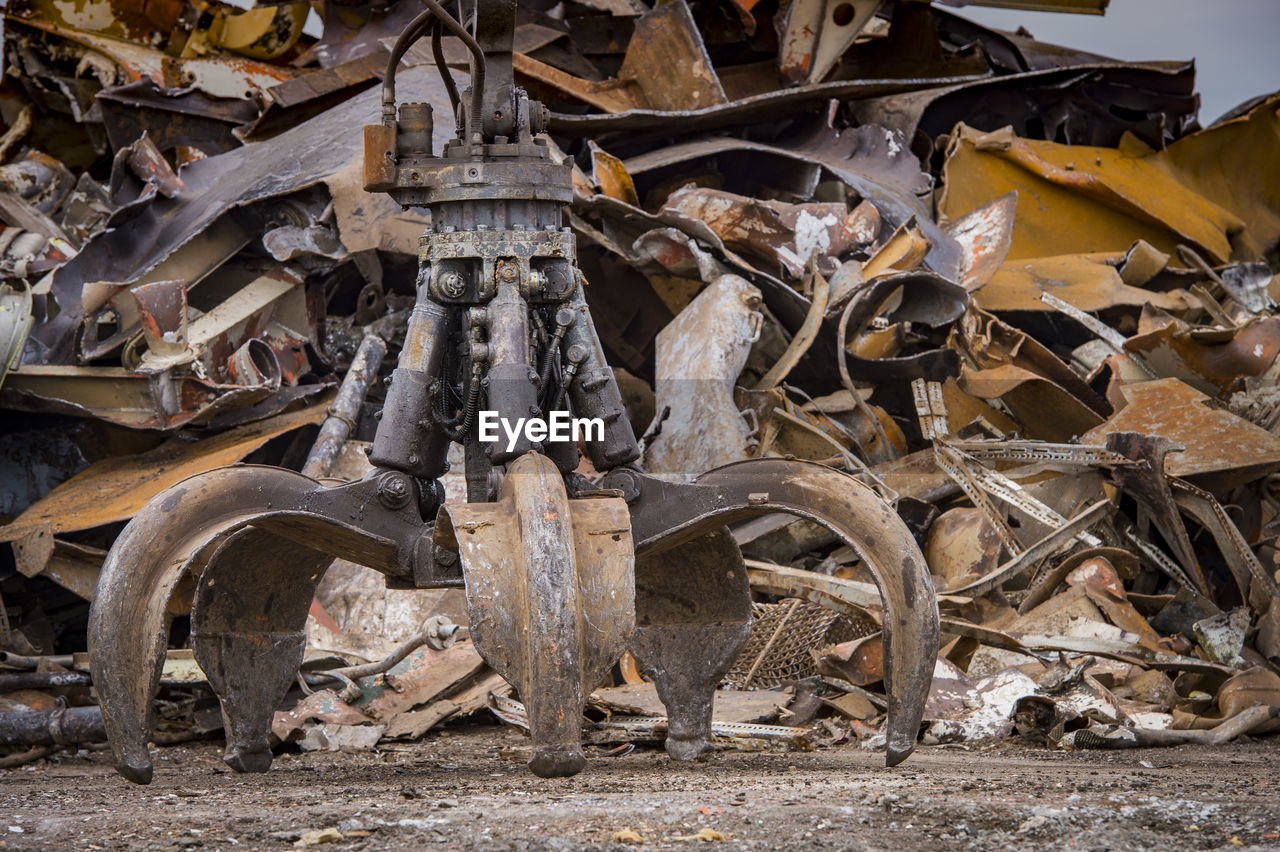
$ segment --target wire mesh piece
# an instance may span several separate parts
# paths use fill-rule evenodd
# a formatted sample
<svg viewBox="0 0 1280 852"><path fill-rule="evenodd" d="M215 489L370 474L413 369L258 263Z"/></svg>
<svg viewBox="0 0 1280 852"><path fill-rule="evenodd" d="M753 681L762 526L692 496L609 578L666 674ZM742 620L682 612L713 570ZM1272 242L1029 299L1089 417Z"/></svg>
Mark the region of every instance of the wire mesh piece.
<svg viewBox="0 0 1280 852"><path fill-rule="evenodd" d="M785 682L815 676L817 671L814 653L823 647L871 634L879 628L869 618L861 624L817 604L797 599L785 599L777 603L752 603L754 621L748 641L724 679L724 687L736 689L769 688Z"/></svg>

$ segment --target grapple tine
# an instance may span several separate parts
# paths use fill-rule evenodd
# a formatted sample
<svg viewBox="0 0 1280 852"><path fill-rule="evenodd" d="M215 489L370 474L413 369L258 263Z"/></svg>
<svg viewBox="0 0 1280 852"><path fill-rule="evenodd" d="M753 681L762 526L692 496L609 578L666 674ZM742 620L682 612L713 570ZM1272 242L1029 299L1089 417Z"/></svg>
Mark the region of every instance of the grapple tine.
<svg viewBox="0 0 1280 852"><path fill-rule="evenodd" d="M264 772L271 766L272 758L268 739L273 713L296 677L305 649L305 622L315 590L333 556L306 549L273 533L249 527L231 535L210 559L197 584L192 615L192 647L197 661L221 701L227 744L224 762L239 772Z"/></svg>
<svg viewBox="0 0 1280 852"><path fill-rule="evenodd" d="M377 503L377 482L366 481L329 489L305 476L280 468L241 466L214 470L185 480L153 498L120 534L103 564L89 618L90 666L118 771L132 782L148 784L154 771L147 744L153 721L152 702L159 680L166 646L168 605L185 574L200 578L193 610L196 654L223 702L229 729L229 762L238 769L265 769L261 737L263 708L279 690L284 671L292 677L300 657L300 636L311 594L324 566L337 555L392 574L405 574L423 527L416 505L362 514L365 506ZM354 527L347 519L361 518L365 528Z"/></svg>
<svg viewBox="0 0 1280 852"><path fill-rule="evenodd" d="M749 639L752 619L749 585L741 554L729 531L722 527L710 533L682 543L668 551L636 561L636 627L630 647L645 674L651 678L668 712L669 726L665 747L672 759L686 761L698 759L710 748L714 693L721 680Z"/></svg>
<svg viewBox="0 0 1280 852"><path fill-rule="evenodd" d="M585 764L581 746L581 724L584 699L622 654L634 623L634 562L626 503L617 498L569 500L560 471L547 457L530 452L510 464L495 503L446 504L440 511L435 533L440 544L458 548L465 580L472 640L489 665L516 687L528 709L534 752L529 768L542 778L575 775Z"/></svg>
<svg viewBox="0 0 1280 852"><path fill-rule="evenodd" d="M930 573L911 533L890 506L866 486L846 474L815 463L784 459L755 459L730 464L704 474L691 485L670 484L627 470L612 471L601 483L602 487L619 488L631 496L633 533L637 544L637 559L643 562L733 521L757 515L782 512L805 518L827 527L862 558L871 571L884 601L885 681L888 689L887 766L898 765L914 751L939 645L939 615Z"/></svg>

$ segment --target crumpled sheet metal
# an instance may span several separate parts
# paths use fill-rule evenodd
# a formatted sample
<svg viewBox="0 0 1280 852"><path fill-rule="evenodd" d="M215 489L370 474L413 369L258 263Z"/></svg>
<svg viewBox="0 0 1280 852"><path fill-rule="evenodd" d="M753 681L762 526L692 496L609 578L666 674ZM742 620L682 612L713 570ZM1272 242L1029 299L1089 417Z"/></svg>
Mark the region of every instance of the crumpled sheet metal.
<svg viewBox="0 0 1280 852"><path fill-rule="evenodd" d="M1195 307L1199 304L1185 291L1158 292L1126 284L1118 267L1126 254L1096 253L1074 253L1056 256L1018 259L1004 262L974 294L976 303L985 310L998 313L1020 311L1046 312L1053 309L1041 299L1041 293L1048 293L1083 311L1094 312L1113 307L1140 307L1148 305L1175 311Z"/></svg>
<svg viewBox="0 0 1280 852"><path fill-rule="evenodd" d="M664 132L674 120L679 120L682 132L712 131L765 120L776 120L780 114L806 111L832 100L847 100L897 94L948 83L975 82L977 77L964 76L950 79L926 78L879 80L853 80L814 84L749 96L721 105L674 112L648 109L634 109L608 115L553 113L549 125L553 133L574 137L597 136L604 133Z"/></svg>
<svg viewBox="0 0 1280 852"><path fill-rule="evenodd" d="M620 78L631 78L638 82L647 106L661 110L697 109L726 103L728 99L685 0L671 0L642 15L636 20L632 37L618 73Z"/></svg>
<svg viewBox="0 0 1280 852"><path fill-rule="evenodd" d="M189 425L232 425L277 413L290 405L324 391L321 383L282 388L274 354L264 342L251 339L248 362L254 366L245 383L211 381L192 374L163 373L149 376L123 367L86 367L51 365L31 365L11 372L0 392L0 405L11 410L61 414L99 420L132 429L167 431Z"/></svg>
<svg viewBox="0 0 1280 852"><path fill-rule="evenodd" d="M982 130L995 131L1010 123L1019 134L1032 132L1078 145L1118 145L1126 133L1140 134L1148 145L1158 145L1169 138L1180 136L1194 116L1199 103L1194 93L1194 63L1185 62L1122 63L1108 61L1068 63L1063 67L1049 67L954 82L940 79L935 86L897 95L860 99L851 104L851 111L858 122L882 124L900 132L920 157L929 156L936 138L951 133L956 124L980 121L974 116L1001 116ZM1096 109L1099 102L1122 102L1125 109L1112 112Z"/></svg>
<svg viewBox="0 0 1280 852"><path fill-rule="evenodd" d="M930 245L926 261L933 270L953 279L958 275L961 259L959 245L938 227L918 195L928 190L932 183L899 135L874 125L847 129L839 133L820 133L785 146L727 137L712 138L680 143L624 160L625 168L634 178L680 164L728 153L751 152L786 162L805 164L814 169L812 184L815 189L820 176L816 167L827 171L848 185L862 197L873 201L883 218L882 238L914 218Z"/></svg>
<svg viewBox="0 0 1280 852"><path fill-rule="evenodd" d="M145 44L79 29L66 28L54 23L32 19L17 19L7 15L7 20L20 28L27 26L70 41L89 54L100 56L119 67L128 83L147 78L168 89L194 88L214 97L241 99L293 78L296 73L287 68L240 57L207 56L177 59Z"/></svg>
<svg viewBox="0 0 1280 852"><path fill-rule="evenodd" d="M864 27L883 5L883 0L860 0L828 14L828 5L820 0L803 0L792 3L787 11L785 32L781 36L778 60L780 74L789 83L818 82L824 79Z"/></svg>
<svg viewBox="0 0 1280 852"><path fill-rule="evenodd" d="M1011 244L1017 200L1017 194L1012 192L973 210L946 225L946 233L960 245L961 257L958 283L971 292L987 284L1007 257Z"/></svg>
<svg viewBox="0 0 1280 852"><path fill-rule="evenodd" d="M696 187L683 187L668 197L663 208L704 222L718 234L728 247L749 258L768 265L775 274L785 273L793 279L801 278L810 259L816 256L841 255L872 242L880 229L877 216L874 229L863 228L843 203L818 202L798 204L750 199L722 191Z"/></svg>
<svg viewBox="0 0 1280 852"><path fill-rule="evenodd" d="M268 141L253 144L190 164L182 173L187 188L176 197L122 209L110 218L108 229L85 246L77 256L55 272L51 289L61 311L33 333L51 352L49 361L67 364L72 356L73 335L80 316L80 290L85 283L104 280L123 284L136 281L213 223L223 212L304 189L333 177L359 159L364 125L378 121L380 92L366 92ZM407 69L397 80L401 99L430 102L438 115L451 113L446 93L432 69ZM440 148L452 134L445 122L438 123L434 143Z"/></svg>
<svg viewBox="0 0 1280 852"><path fill-rule="evenodd" d="M1273 95L1264 99L1245 114L1227 120L1181 139L1153 157L1161 166L1206 199L1232 212L1246 223L1245 230L1236 237L1236 247L1243 257L1260 257L1280 240L1280 95Z"/></svg>
<svg viewBox="0 0 1280 852"><path fill-rule="evenodd" d="M151 497L189 476L237 462L273 438L304 426L321 423L327 414L323 405L314 405L300 411L288 413L237 428L195 443L177 436L152 450L137 455L112 458L95 463L64 482L31 506L10 524L0 528L0 541L13 541L43 530L55 535L85 529L132 518Z"/></svg>
<svg viewBox="0 0 1280 852"><path fill-rule="evenodd" d="M1019 701L1038 692L1036 682L1029 676L1015 669L1008 669L980 678L970 678L955 666L943 660L939 660L925 710L926 736L936 742L976 740L1008 736L1014 728L1014 713Z"/></svg>
<svg viewBox="0 0 1280 852"><path fill-rule="evenodd" d="M657 337L657 370L655 388L658 432L645 449L644 468L651 472L692 478L709 462L713 467L747 458L746 449L753 429L746 423L735 402L732 386L744 367L751 345L759 336L761 323L759 290L737 275L723 275L706 288Z"/></svg>
<svg viewBox="0 0 1280 852"><path fill-rule="evenodd" d="M980 310L971 308L952 328L952 341L968 360L958 382L961 390L980 399L998 400L1025 427L1027 435L1050 441L1070 441L1096 426L1111 413L1111 406L1046 347L1032 337Z"/></svg>
<svg viewBox="0 0 1280 852"><path fill-rule="evenodd" d="M1019 192L1020 201L1010 259L1039 258L1075 253L1124 252L1139 238L1169 254L1181 243L1193 245L1215 263L1254 258L1278 236L1273 214L1261 213L1276 198L1257 188L1260 172L1265 174L1280 155L1280 143L1275 134L1274 100L1229 127L1250 142L1239 155L1254 168L1214 172L1204 150L1227 143L1228 131L1213 129L1185 137L1188 155L1180 156L1185 141L1178 140L1159 152L1130 137L1117 148L1064 145L1049 141L1019 138L1006 128L985 134L963 125L956 129L948 145L939 210L944 217L958 215L1013 190ZM1236 157L1235 149L1212 148L1228 161Z"/></svg>
<svg viewBox="0 0 1280 852"><path fill-rule="evenodd" d="M807 315L810 303L801 293L772 274L756 268L727 247L716 233L702 221L688 218L670 209L654 214L603 194L598 194L576 205L578 210L600 217L604 226L602 231L595 230L583 218L571 217L575 231L584 238L597 243L642 272L657 271L710 282L727 273L736 274L760 288L764 302L785 328L799 328Z"/></svg>
<svg viewBox="0 0 1280 852"><path fill-rule="evenodd" d="M1128 404L1104 423L1081 436L1081 443L1102 446L1108 433L1133 432L1164 437L1183 449L1166 456L1165 472L1173 476L1189 478L1215 491L1224 481L1240 483L1251 481L1280 468L1280 438L1228 412L1209 405L1210 399L1178 379L1169 378L1123 386L1122 392Z"/></svg>
<svg viewBox="0 0 1280 852"><path fill-rule="evenodd" d="M1180 379L1200 391L1218 397L1242 387L1247 381L1265 376L1280 356L1280 319L1273 316L1258 316L1234 328L1194 327L1173 316L1144 307L1137 333L1123 342L1124 351L1138 357L1160 376Z"/></svg>
<svg viewBox="0 0 1280 852"><path fill-rule="evenodd" d="M162 151L172 151L179 145L198 150L209 157L241 146L234 129L256 119L259 110L254 102L213 96L195 88L164 88L149 76L136 81L102 90L94 97L101 110L108 139L116 149L127 146L136 136L139 126L143 126Z"/></svg>

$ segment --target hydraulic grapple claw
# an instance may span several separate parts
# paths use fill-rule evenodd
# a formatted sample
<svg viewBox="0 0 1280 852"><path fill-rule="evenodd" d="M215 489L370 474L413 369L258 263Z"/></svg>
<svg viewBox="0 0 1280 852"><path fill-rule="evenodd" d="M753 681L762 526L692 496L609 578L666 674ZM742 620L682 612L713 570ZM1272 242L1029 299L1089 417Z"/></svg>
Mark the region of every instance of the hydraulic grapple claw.
<svg viewBox="0 0 1280 852"><path fill-rule="evenodd" d="M395 511L364 512L388 483L369 480L330 489L294 472L270 467L242 466L220 469L189 478L151 499L117 538L101 570L89 621L90 666L119 772L135 783L150 783L153 769L147 746L154 720L152 705L165 654L170 602L185 575L197 578L192 615L192 649L221 701L228 734L227 763L239 771L265 771L271 762L266 737L274 709L297 672L303 649L303 629L311 598L327 564L341 556L399 577L410 573L418 541L426 531L415 504ZM361 527L350 523L363 515Z"/></svg>
<svg viewBox="0 0 1280 852"><path fill-rule="evenodd" d="M816 463L773 458L739 461L705 473L692 484L668 483L625 468L610 472L600 486L620 489L629 497L638 566L637 584L642 585L645 567L663 560L684 561L672 551L735 521L762 514L785 512L827 527L862 558L872 573L884 601L885 679L888 690L888 708L886 765L896 766L913 752L930 685L939 643L939 614L931 577L913 536L894 510L869 488L846 474ZM674 727L677 718L703 718L702 702L709 706L714 685L709 677L696 689L689 685L667 707ZM719 624L714 595L697 599L682 630L690 631L693 623ZM679 657L678 644L669 642L669 650L634 649L641 660L648 652L651 669L690 664ZM730 571L720 584L721 595L736 595L741 582ZM638 593L638 636L645 625L645 594ZM681 753L694 750L680 746Z"/></svg>
<svg viewBox="0 0 1280 852"><path fill-rule="evenodd" d="M581 716L584 699L630 643L669 710L669 754L679 760L696 759L708 749L714 689L750 633L750 591L741 556L725 525L760 513L785 512L825 525L864 559L884 596L889 766L913 750L938 646L938 612L925 562L903 522L874 493L846 475L820 465L781 459L751 460L712 470L690 485L665 482L627 468L641 453L590 314L564 207L574 196L571 161L561 162L539 136L549 112L513 82L515 0L476 0L474 35L433 0L427 6L396 41L383 79L381 124L365 127L365 188L387 193L404 206L430 208L432 226L421 238L416 298L369 455L377 470L359 482L329 488L306 476L275 468L229 467L187 479L150 501L117 539L104 564L90 618L90 661L108 735L122 775L142 784L151 780L151 708L165 650L168 605L184 577L193 578L193 649L222 703L228 742L226 761L239 771L263 771L271 765L267 737L272 712L298 669L308 604L328 560L338 556L380 571L402 587L466 586L473 641L492 666L516 686L528 707L536 774L552 778L582 770ZM395 66L416 39L446 31L465 44L473 65L466 103L451 84L453 126L437 157L430 103L395 105ZM550 425L567 416L589 425L581 440L596 470L608 472L596 490L564 485L579 463L578 436L555 438ZM464 444L469 503L440 508L449 444ZM381 357L378 346L362 347L367 356L347 374L371 378ZM503 426L504 440L482 428L492 414ZM518 426L539 419L542 438Z"/></svg>
<svg viewBox="0 0 1280 852"><path fill-rule="evenodd" d="M436 528L437 543L459 550L465 580L472 640L489 664L519 691L528 711L535 753L529 764L536 776L555 777L576 774L586 764L581 749L582 702L622 654L634 624L634 566L629 515L625 502L616 496L569 500L560 470L545 456L530 452L509 465L495 502L442 506Z"/></svg>

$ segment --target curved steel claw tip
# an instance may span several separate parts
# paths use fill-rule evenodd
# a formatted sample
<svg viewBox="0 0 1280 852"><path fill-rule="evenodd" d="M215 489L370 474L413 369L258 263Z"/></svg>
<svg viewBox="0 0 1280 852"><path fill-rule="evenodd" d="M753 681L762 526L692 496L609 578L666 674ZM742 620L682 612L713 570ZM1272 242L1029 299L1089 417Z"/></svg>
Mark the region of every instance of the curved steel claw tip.
<svg viewBox="0 0 1280 852"><path fill-rule="evenodd" d="M907 744L897 743L888 745L886 749L886 756L885 761L887 767L894 767L900 764L908 758L915 751L915 744L914 741Z"/></svg>
<svg viewBox="0 0 1280 852"><path fill-rule="evenodd" d="M149 757L143 762L126 759L118 762L116 767L118 772L128 780L134 783L143 785L148 784L153 780L154 768Z"/></svg>
<svg viewBox="0 0 1280 852"><path fill-rule="evenodd" d="M682 762L690 762L706 760L709 755L709 743L703 738L699 737L679 738L669 735L665 742L665 749L671 759Z"/></svg>
<svg viewBox="0 0 1280 852"><path fill-rule="evenodd" d="M535 750L534 756L529 762L530 770L539 777L547 778L566 777L579 773L585 766L585 758L580 748L541 748Z"/></svg>
<svg viewBox="0 0 1280 852"><path fill-rule="evenodd" d="M264 773L270 769L273 759L272 751L264 744L259 748L234 750L230 750L222 757L223 762L238 773Z"/></svg>

